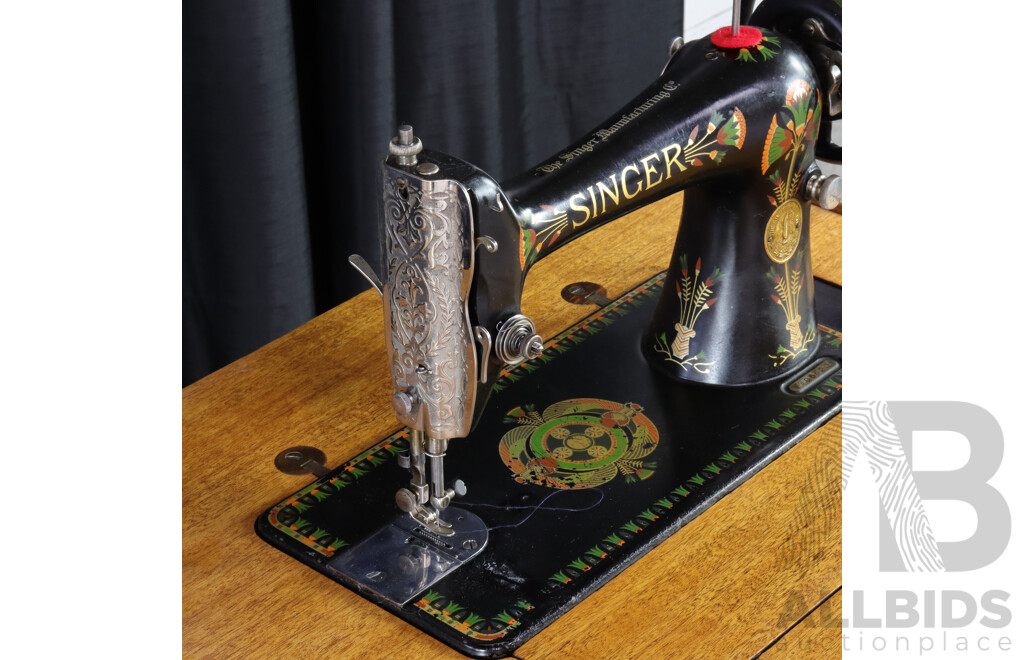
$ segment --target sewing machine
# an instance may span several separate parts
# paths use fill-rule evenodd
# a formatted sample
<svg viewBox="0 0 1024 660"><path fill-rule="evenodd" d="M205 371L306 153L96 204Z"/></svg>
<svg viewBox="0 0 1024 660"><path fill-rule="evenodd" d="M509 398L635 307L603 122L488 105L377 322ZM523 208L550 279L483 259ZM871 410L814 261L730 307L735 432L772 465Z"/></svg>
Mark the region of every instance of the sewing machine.
<svg viewBox="0 0 1024 660"><path fill-rule="evenodd" d="M501 184L469 163L425 148L410 126L400 126L379 171L383 263L378 270L356 255L350 260L381 294L395 417L405 427L291 496L259 518L256 531L277 547L465 653L495 657L508 653L837 412L841 399L841 297L838 288L813 283L808 228L810 201L831 209L840 202L839 177L822 175L814 156L840 159L829 128L841 112L841 25L836 2L768 0L741 26L742 3L734 3L734 23L699 41L674 40L663 72L647 89L586 136L525 173ZM531 266L587 232L685 188L687 195L668 270L612 301L588 283L572 283L564 292L567 300L600 305L592 315L546 342L521 308L523 285ZM298 451L292 463L318 465Z"/></svg>

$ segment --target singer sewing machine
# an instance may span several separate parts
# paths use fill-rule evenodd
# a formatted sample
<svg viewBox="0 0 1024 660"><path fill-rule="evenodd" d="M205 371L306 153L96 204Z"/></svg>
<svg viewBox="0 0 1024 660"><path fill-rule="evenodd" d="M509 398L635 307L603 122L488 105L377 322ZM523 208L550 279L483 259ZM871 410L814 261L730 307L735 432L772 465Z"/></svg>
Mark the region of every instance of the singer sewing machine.
<svg viewBox="0 0 1024 660"><path fill-rule="evenodd" d="M812 278L808 224L810 202L832 209L840 202L839 178L822 174L815 158L840 159L829 129L841 112L841 27L838 4L825 0L766 0L748 20L689 43L674 41L664 71L647 89L581 140L504 184L456 157L427 149L409 126L400 126L379 169L383 263L378 270L356 255L350 260L382 296L394 414L405 428L385 439L367 438L369 448L270 509L256 523L266 541L466 654L495 657L507 654L835 414L841 402L841 290ZM596 312L545 342L522 309L523 285L531 267L579 236L685 188L683 215L667 270L612 301L589 283L573 283L563 291L567 300L598 305ZM280 460L300 466L319 463L298 449ZM630 228L622 226L623 250L629 250Z"/></svg>

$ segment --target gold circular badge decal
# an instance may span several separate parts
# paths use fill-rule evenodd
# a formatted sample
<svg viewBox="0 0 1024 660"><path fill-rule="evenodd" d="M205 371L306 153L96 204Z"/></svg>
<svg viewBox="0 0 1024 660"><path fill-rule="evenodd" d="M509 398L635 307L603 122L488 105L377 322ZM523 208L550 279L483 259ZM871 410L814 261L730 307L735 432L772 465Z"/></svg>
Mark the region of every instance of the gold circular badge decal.
<svg viewBox="0 0 1024 660"><path fill-rule="evenodd" d="M765 249L769 257L776 263L784 263L790 259L796 251L802 231L802 208L800 202L795 199L790 199L779 206L773 213L769 219L765 230L764 241Z"/></svg>

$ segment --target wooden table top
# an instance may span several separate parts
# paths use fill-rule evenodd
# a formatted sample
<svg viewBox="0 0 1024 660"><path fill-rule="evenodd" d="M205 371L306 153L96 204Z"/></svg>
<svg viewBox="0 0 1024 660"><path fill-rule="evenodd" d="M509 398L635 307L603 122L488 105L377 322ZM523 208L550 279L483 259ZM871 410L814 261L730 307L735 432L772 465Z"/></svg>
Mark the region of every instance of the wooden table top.
<svg viewBox="0 0 1024 660"><path fill-rule="evenodd" d="M400 658L462 658L460 654L258 539L252 524L264 510L311 481L311 476L290 476L277 471L272 462L278 452L293 445L312 445L326 452L328 466L335 466L399 428L391 411L380 298L371 289L183 390L183 655L187 658L377 657ZM838 417L805 439L518 649L514 656L525 660L552 658L838 658L842 633L838 627L841 577L841 425ZM595 309L568 304L559 296L563 285L584 279L605 285L611 299L667 267L683 198L680 193L571 243L532 269L524 293L523 313L534 319L542 336L550 337ZM813 207L810 223L814 274L841 285L841 216ZM620 250L622 223L630 223L630 252Z"/></svg>

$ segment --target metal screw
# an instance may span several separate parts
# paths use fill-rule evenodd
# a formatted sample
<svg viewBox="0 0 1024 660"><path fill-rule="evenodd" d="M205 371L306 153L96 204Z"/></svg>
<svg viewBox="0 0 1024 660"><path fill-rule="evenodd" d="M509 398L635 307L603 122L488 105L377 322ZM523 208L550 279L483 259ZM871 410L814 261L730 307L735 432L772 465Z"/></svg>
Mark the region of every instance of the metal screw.
<svg viewBox="0 0 1024 660"><path fill-rule="evenodd" d="M397 490L395 497L398 508L406 513L413 511L419 504L414 494L409 490L405 488Z"/></svg>
<svg viewBox="0 0 1024 660"><path fill-rule="evenodd" d="M463 547L468 550L472 550L479 546L478 542L474 539L468 539L463 542Z"/></svg>
<svg viewBox="0 0 1024 660"><path fill-rule="evenodd" d="M436 174L439 172L439 167L433 163L429 163L425 162L418 165L416 169L417 173L421 175L428 176Z"/></svg>
<svg viewBox="0 0 1024 660"><path fill-rule="evenodd" d="M274 462L277 469L287 474L295 475L306 474L313 474L318 477L323 477L330 471L325 467L326 459L324 452L316 448L307 446L295 446L280 452L275 458Z"/></svg>
<svg viewBox="0 0 1024 660"><path fill-rule="evenodd" d="M408 417L412 412L415 401L409 393L405 392L396 392L392 398L392 403L395 410L399 417Z"/></svg>
<svg viewBox="0 0 1024 660"><path fill-rule="evenodd" d="M607 297L607 291L604 287L592 282L583 281L570 284L563 288L561 295L564 300L573 304L582 305L595 304L601 306L607 305L611 302Z"/></svg>

